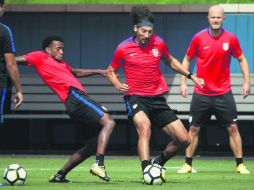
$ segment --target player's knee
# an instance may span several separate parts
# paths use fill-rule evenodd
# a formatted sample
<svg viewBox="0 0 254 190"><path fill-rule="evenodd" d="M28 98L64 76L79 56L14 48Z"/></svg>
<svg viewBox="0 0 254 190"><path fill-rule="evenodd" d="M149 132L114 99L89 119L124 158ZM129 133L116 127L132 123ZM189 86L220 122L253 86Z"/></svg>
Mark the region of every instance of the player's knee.
<svg viewBox="0 0 254 190"><path fill-rule="evenodd" d="M188 137L185 138L177 142L178 148L180 150L184 150L190 145L191 141L192 140Z"/></svg>
<svg viewBox="0 0 254 190"><path fill-rule="evenodd" d="M148 127L141 127L140 129L139 127L138 133L140 138L150 139L151 133L151 129Z"/></svg>
<svg viewBox="0 0 254 190"><path fill-rule="evenodd" d="M189 130L189 134L192 136L198 136L200 129L200 127L191 126Z"/></svg>
<svg viewBox="0 0 254 190"><path fill-rule="evenodd" d="M237 134L239 133L237 124L232 124L228 127L227 128L227 129L230 135Z"/></svg>

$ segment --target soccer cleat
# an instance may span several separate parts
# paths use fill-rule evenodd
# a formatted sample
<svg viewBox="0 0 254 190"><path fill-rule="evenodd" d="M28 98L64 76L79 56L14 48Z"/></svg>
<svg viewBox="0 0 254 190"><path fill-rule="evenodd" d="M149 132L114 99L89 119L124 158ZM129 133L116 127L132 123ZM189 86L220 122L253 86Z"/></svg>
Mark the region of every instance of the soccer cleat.
<svg viewBox="0 0 254 190"><path fill-rule="evenodd" d="M188 164L186 163L181 167L183 168L181 168L176 172L180 174L191 173L197 173L197 171L193 168L191 168L193 167Z"/></svg>
<svg viewBox="0 0 254 190"><path fill-rule="evenodd" d="M52 175L49 180L50 183L69 183L72 182L64 177L61 177L63 176L57 173L53 175Z"/></svg>
<svg viewBox="0 0 254 190"><path fill-rule="evenodd" d="M250 174L250 172L247 168L242 162L241 165L240 163L236 169L236 172L242 174Z"/></svg>
<svg viewBox="0 0 254 190"><path fill-rule="evenodd" d="M96 176L105 181L109 182L110 180L110 178L107 174L106 169L105 171L105 166L99 166L98 163L94 163L91 168L90 171L91 174Z"/></svg>

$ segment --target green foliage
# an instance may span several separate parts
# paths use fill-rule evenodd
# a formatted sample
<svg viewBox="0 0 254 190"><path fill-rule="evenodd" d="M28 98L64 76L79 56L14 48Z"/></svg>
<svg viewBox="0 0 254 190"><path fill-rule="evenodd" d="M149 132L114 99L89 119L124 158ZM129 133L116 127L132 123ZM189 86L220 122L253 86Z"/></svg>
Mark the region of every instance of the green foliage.
<svg viewBox="0 0 254 190"><path fill-rule="evenodd" d="M59 169L65 163L69 156L48 157L28 156L20 156L2 157L1 155L0 170L0 174L8 164L17 163L22 165L26 168L28 175L25 185L21 187L12 187L4 186L0 189L44 190L96 190L100 189L105 190L142 190L147 189L176 190L209 190L224 189L237 190L241 189L248 190L252 190L254 185L253 174L248 175L242 175L235 173L235 163L232 157L224 159L203 159L194 160L194 166L198 173L194 174L177 174L176 171L182 165L184 161L183 159L173 159L166 164L167 172L166 178L167 182L161 186L150 186L141 184L142 178L140 163L139 159L136 157L106 157L106 169L112 180L109 183L102 181L96 177L90 175L88 171L94 160L94 158L84 162L68 174L67 178L73 181L69 184L52 184L48 183L49 177ZM245 163L252 172L253 173L254 169L253 161L245 161Z"/></svg>
<svg viewBox="0 0 254 190"><path fill-rule="evenodd" d="M73 1L67 0L6 0L7 3L16 4L189 4L200 3L204 4L204 3L208 4L221 3L254 3L254 0L71 0Z"/></svg>

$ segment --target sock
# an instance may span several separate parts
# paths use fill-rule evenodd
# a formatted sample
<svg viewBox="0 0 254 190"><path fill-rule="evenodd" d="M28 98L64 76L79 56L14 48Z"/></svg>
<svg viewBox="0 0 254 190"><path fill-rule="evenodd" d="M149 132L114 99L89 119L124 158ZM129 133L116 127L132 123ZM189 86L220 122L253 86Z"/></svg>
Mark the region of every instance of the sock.
<svg viewBox="0 0 254 190"><path fill-rule="evenodd" d="M186 157L186 161L185 161L188 165L192 166L192 162L193 158L191 157Z"/></svg>
<svg viewBox="0 0 254 190"><path fill-rule="evenodd" d="M60 177L61 178L65 178L66 174L66 172L65 171L61 169L61 171L60 169L57 173Z"/></svg>
<svg viewBox="0 0 254 190"><path fill-rule="evenodd" d="M143 160L141 163L142 170L143 172L145 168L149 165L150 165L150 162L147 160Z"/></svg>
<svg viewBox="0 0 254 190"><path fill-rule="evenodd" d="M97 154L96 157L96 162L97 162L99 166L103 166L104 164L104 154Z"/></svg>
<svg viewBox="0 0 254 190"><path fill-rule="evenodd" d="M237 167L238 166L243 163L243 158L235 158L236 162Z"/></svg>

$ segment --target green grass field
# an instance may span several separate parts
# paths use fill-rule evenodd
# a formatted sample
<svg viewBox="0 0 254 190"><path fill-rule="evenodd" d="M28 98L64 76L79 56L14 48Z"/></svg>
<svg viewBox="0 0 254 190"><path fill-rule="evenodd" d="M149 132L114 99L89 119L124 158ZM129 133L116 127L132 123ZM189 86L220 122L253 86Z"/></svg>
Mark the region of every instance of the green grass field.
<svg viewBox="0 0 254 190"><path fill-rule="evenodd" d="M43 156L13 156L9 157L5 156L0 156L0 174L6 166L13 163L18 163L22 165L26 168L28 175L25 185L21 186L2 186L0 189L42 190L62 190L66 189L81 190L144 190L142 189L193 190L253 190L254 186L254 165L253 160L245 161L245 163L252 172L250 175L242 175L235 173L235 163L233 158L208 159L200 158L194 161L194 166L198 173L194 174L177 174L176 171L183 163L183 159L173 159L165 165L167 169L166 183L160 186L155 186L143 185L141 182L141 173L139 161L137 157L106 157L106 165L108 174L112 177L109 183L102 181L96 177L90 175L88 171L93 162L92 158L82 164L69 173L68 179L72 180L72 184L51 184L47 182L48 178L64 164L68 156L51 156L47 157Z"/></svg>
<svg viewBox="0 0 254 190"><path fill-rule="evenodd" d="M254 3L254 0L71 0L73 1L67 0L8 0L5 2L13 4L21 3L19 4L185 4L204 3L210 4L219 3Z"/></svg>

